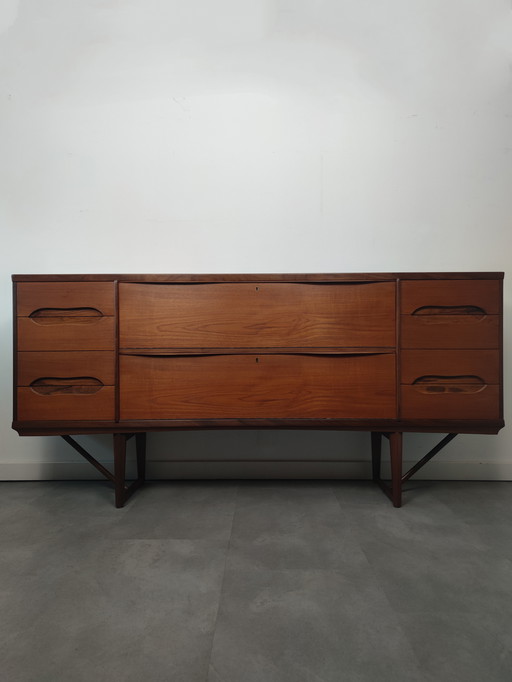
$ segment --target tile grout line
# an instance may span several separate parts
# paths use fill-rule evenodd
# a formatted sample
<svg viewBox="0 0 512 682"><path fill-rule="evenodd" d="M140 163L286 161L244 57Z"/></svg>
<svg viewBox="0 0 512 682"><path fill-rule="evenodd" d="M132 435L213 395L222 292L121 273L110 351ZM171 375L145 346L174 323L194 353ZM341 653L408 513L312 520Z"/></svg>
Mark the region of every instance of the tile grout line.
<svg viewBox="0 0 512 682"><path fill-rule="evenodd" d="M399 629L402 634L404 639L407 643L411 656L417 667L419 675L423 675L421 668L421 663L417 654L404 628L400 619L400 615L393 606L383 585L370 559L361 542L352 518L350 518L350 528L353 532L360 550L372 575L374 582L380 591L388 606L389 612L393 614L393 619L395 623L395 627ZM343 513L343 506L340 501L338 496L335 491L334 487L331 483L330 489L342 513ZM427 678L424 677L425 682L427 682Z"/></svg>
<svg viewBox="0 0 512 682"><path fill-rule="evenodd" d="M221 606L223 596L227 562L230 550L232 536L233 532L234 520L236 514L238 503L240 484L236 486L235 500L234 502L230 533L225 552L225 558L222 578L219 593L218 604L216 613L212 630L211 643L207 664L205 682L208 682L210 675L210 669L218 618Z"/></svg>

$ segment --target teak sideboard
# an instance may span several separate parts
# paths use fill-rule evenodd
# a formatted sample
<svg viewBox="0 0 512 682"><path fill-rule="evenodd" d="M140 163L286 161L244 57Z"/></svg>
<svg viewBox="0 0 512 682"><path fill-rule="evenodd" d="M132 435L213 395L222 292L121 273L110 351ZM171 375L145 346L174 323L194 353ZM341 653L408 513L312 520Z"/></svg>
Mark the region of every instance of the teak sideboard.
<svg viewBox="0 0 512 682"><path fill-rule="evenodd" d="M21 435L59 435L114 483L116 506L120 506L145 479L145 433L176 429L264 428L357 430L371 432L373 477L387 493L395 506L401 506L402 484L458 433L495 434L503 427L502 386L502 273L413 273L238 275L14 275L14 428ZM405 431L448 434L408 472L402 473L402 436ZM73 434L114 434L114 469L113 474L72 438ZM136 444L138 478L128 485L125 478L127 440L134 435ZM391 482L383 482L380 471L382 437L389 439Z"/></svg>

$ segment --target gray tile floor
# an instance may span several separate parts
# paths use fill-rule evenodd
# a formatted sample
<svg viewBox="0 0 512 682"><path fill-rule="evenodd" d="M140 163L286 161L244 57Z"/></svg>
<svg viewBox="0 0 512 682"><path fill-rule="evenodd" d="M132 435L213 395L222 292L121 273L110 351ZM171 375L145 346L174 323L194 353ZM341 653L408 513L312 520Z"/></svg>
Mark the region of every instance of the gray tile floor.
<svg viewBox="0 0 512 682"><path fill-rule="evenodd" d="M150 482L121 511L113 507L113 491L103 482L0 483L0 678L6 682L431 682L511 682L512 670L512 483L410 482L402 509L393 509L382 493L369 482L259 482Z"/></svg>

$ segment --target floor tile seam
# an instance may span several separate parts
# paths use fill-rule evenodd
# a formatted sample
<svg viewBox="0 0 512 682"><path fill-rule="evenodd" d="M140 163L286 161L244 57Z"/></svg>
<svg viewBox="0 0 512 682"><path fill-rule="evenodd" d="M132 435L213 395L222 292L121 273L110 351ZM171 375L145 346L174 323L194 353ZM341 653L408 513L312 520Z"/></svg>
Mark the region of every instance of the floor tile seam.
<svg viewBox="0 0 512 682"><path fill-rule="evenodd" d="M473 615L480 615L483 613L482 609L454 609L456 608L448 609L423 609L425 608L406 610L400 610L393 607L393 609L399 617L423 616L427 616L429 617L434 615L450 617L451 616L460 616L465 617Z"/></svg>
<svg viewBox="0 0 512 682"><path fill-rule="evenodd" d="M491 618L495 616L495 611L492 609L478 608L471 607L466 609L454 608L433 608L429 610L421 609L402 609L391 606L393 612L400 618L406 618L418 616L432 617L433 616L443 618L459 617L479 619L483 616L487 615ZM512 644L508 648L512 651ZM385 595L388 602L387 595Z"/></svg>
<svg viewBox="0 0 512 682"><path fill-rule="evenodd" d="M483 561L489 558L506 562L512 566L512 557L501 549L489 546L482 547L475 544L451 548L446 548L441 545L437 547L429 547L416 542L400 541L395 538L369 539L356 532L355 533L361 548L368 560L373 565L372 561L368 558L367 551L372 548L376 548L385 545L390 556L395 558L399 555L406 556L408 559L422 561L424 565L429 564L435 565L440 561L445 565L450 562L459 565L465 559Z"/></svg>
<svg viewBox="0 0 512 682"><path fill-rule="evenodd" d="M212 656L214 647L215 637L219 615L223 598L228 559L230 550L235 518L238 505L238 499L240 487L241 486L237 485L234 497L234 502L229 537L226 545L223 570L222 575L217 606L212 629L210 648L207 657L207 661L204 682L208 682L210 675L210 669L212 666Z"/></svg>
<svg viewBox="0 0 512 682"><path fill-rule="evenodd" d="M325 568L313 566L309 567L288 566L275 568L263 566L242 567L236 564L235 566L226 568L226 573L230 574L242 572L247 575L254 574L259 575L264 574L268 574L277 576L281 574L292 574L297 575L306 574L322 575L326 576L330 575L334 576L338 575L343 578L347 576L347 569L344 567L325 567ZM380 588L380 583L375 579L379 586Z"/></svg>

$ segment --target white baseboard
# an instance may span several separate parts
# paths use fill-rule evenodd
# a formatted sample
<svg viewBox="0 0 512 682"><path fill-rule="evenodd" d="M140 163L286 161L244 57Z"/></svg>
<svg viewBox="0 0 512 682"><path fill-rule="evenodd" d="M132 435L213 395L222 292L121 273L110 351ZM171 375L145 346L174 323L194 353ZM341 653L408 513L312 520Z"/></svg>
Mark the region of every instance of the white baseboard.
<svg viewBox="0 0 512 682"><path fill-rule="evenodd" d="M251 462L229 461L181 461L160 460L147 462L147 478L152 479L362 479L371 479L371 461L314 461L310 462L276 461ZM88 462L0 462L0 480L8 481L23 480L87 480L102 479L101 475ZM439 459L428 463L414 478L425 480L512 480L512 461L443 461ZM383 462L382 474L384 478L389 478L389 466ZM404 472L416 463L405 461ZM128 466L128 476L133 477L133 463ZM102 462L107 468L111 469L111 462Z"/></svg>

